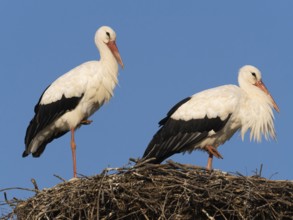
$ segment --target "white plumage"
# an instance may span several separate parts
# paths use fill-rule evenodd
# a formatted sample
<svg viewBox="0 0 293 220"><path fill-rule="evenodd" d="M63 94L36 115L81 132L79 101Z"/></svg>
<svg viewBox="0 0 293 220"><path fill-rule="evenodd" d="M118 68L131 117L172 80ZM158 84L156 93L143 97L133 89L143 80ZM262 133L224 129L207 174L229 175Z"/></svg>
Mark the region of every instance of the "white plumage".
<svg viewBox="0 0 293 220"><path fill-rule="evenodd" d="M116 38L116 33L110 27L104 26L97 30L95 37L95 43L100 52L100 61L91 61L84 63L61 76L46 89L40 98L35 108L35 115L28 126L25 139L26 148L23 154L24 157L32 153L34 157L39 157L44 150L47 144L51 142L53 139L57 138L70 131L72 135L71 142L71 146L73 155L74 177L76 177L75 147L74 134L75 129L84 124L90 124L88 118L113 96L113 91L118 81L118 63L123 67L122 60L115 42Z"/></svg>
<svg viewBox="0 0 293 220"><path fill-rule="evenodd" d="M266 139L272 138L275 139L274 118L272 108L279 112L279 109L277 105L263 83L260 71L255 67L248 65L240 68L238 79L239 83L239 87L235 85L225 85L203 91L196 94L183 100L177 104L168 112L167 116L159 122L160 128L149 144L143 156L143 159L155 158L150 162L159 163L173 154L183 152L190 152L196 149L206 150L209 154L209 158L207 168L211 169L213 155L219 158L223 158L216 148L231 138L236 131L240 130L243 139L247 130L250 130L250 138L260 142L263 134Z"/></svg>

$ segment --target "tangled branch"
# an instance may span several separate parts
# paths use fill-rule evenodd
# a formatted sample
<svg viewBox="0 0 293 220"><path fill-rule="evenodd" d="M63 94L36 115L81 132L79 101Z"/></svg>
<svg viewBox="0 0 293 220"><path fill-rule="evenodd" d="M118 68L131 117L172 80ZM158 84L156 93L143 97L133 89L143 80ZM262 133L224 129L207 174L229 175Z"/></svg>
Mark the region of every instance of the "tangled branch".
<svg viewBox="0 0 293 220"><path fill-rule="evenodd" d="M150 164L143 164L132 167L124 168L106 169L99 175L91 177L83 177L73 181L63 182L52 188L39 191L35 184L36 195L24 201L20 200L9 201L9 205L13 206L13 210L5 219L15 217L19 219L145 219L271 219L291 219L293 215L293 183L289 181L272 181L258 176L250 177L229 174L218 171L209 172L202 168L169 161L165 164L158 165Z"/></svg>

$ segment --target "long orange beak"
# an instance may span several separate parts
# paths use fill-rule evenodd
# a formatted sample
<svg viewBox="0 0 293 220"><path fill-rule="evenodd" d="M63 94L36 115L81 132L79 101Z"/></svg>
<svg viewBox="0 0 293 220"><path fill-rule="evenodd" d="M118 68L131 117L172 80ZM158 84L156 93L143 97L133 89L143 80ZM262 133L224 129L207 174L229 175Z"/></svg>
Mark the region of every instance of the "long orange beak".
<svg viewBox="0 0 293 220"><path fill-rule="evenodd" d="M266 93L270 98L273 104L274 109L278 112L280 112L280 110L278 106L269 92L265 85L262 81L261 79L259 82L258 80L255 84L255 86L256 86Z"/></svg>
<svg viewBox="0 0 293 220"><path fill-rule="evenodd" d="M124 68L124 64L123 63L118 49L115 41L109 41L107 44L107 45L113 54L117 61L120 65L123 69Z"/></svg>

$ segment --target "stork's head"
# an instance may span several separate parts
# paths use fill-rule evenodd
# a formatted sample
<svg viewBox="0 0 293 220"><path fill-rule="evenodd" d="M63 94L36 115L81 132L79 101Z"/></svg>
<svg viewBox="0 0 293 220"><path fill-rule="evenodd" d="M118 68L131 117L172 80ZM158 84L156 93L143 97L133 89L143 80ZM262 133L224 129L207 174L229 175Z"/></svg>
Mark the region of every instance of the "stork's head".
<svg viewBox="0 0 293 220"><path fill-rule="evenodd" d="M248 93L255 91L261 91L266 95L267 95L271 103L271 104L278 113L280 111L279 108L273 98L270 94L264 83L262 82L262 78L260 70L253 66L249 65L245 65L239 70L239 74L238 78L239 86L243 89ZM257 90L254 89L257 88Z"/></svg>
<svg viewBox="0 0 293 220"><path fill-rule="evenodd" d="M116 35L115 31L111 28L107 26L103 26L99 28L96 33L95 38L96 45L102 50L103 46L106 45L110 50L115 58L122 68L124 67L124 65L123 63L116 44ZM102 54L102 51L101 52Z"/></svg>

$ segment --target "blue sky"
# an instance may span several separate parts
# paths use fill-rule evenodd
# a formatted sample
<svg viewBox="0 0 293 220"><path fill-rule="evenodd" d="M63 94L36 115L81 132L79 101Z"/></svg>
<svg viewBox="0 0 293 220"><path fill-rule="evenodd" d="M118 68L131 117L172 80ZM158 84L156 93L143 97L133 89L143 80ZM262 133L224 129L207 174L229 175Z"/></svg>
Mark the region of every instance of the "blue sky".
<svg viewBox="0 0 293 220"><path fill-rule="evenodd" d="M292 124L293 101L292 96L293 24L292 1L183 1L115 1L45 1L0 1L0 72L1 76L0 145L1 158L0 163L0 189L8 187L32 187L30 179L35 178L40 188L52 187L60 182L53 173L69 180L72 176L72 166L69 133L48 145L43 155L37 159L31 157L21 158L24 147L24 135L29 122L33 116L33 109L44 89L59 76L85 61L99 59L99 55L93 40L96 29L103 25L111 26L117 32L117 44L125 66L119 75L119 85L115 90L115 96L92 117L93 123L78 130L76 134L77 150L77 173L90 176L97 174L107 167L120 167L127 164L130 157L141 157L148 143L158 128L158 122L175 103L188 96L205 89L225 84L237 84L238 69L245 64L256 65L262 72L264 81L281 110L280 114L275 113L275 125L277 133L277 141L268 142L263 139L262 143L251 143L247 134L243 143L239 133L219 148L219 152L224 156L223 160L214 159L214 168L229 172L239 172L245 175L250 175L263 164L263 176L274 179L293 179L292 166L293 149L289 132ZM189 155L177 155L170 158L179 162L205 166L207 161L207 153L196 151ZM16 190L8 192L8 197L26 198L32 194ZM1 192L0 201L4 200Z"/></svg>

